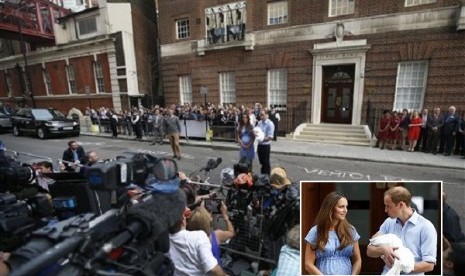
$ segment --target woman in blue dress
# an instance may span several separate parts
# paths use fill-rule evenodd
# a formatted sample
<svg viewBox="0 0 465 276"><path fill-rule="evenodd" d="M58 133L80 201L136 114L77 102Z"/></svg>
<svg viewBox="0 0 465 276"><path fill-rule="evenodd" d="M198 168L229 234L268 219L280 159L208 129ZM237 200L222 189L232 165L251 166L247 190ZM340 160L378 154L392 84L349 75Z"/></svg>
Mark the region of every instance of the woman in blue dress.
<svg viewBox="0 0 465 276"><path fill-rule="evenodd" d="M242 116L241 121L238 127L237 132L237 140L240 146L239 160L246 158L250 165L252 165L255 155L254 145L255 137L253 130L253 127L250 122L250 118L245 112Z"/></svg>
<svg viewBox="0 0 465 276"><path fill-rule="evenodd" d="M315 224L310 230L306 237L305 269L311 274L338 275L355 275L360 273L361 267L361 256L358 241L360 237L356 230L346 219L348 203L347 198L341 193L336 191L328 194L325 198L315 220Z"/></svg>

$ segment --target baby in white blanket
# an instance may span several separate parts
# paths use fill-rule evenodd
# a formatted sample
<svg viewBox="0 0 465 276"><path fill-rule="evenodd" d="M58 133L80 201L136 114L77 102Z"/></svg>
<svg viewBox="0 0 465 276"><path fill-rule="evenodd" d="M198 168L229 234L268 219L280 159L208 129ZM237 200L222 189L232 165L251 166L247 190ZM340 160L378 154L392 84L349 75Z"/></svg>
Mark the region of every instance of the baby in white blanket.
<svg viewBox="0 0 465 276"><path fill-rule="evenodd" d="M399 248L393 251L398 255L399 259L396 258L393 265L390 270L385 275L400 275L400 272L409 273L413 270L415 262L413 253L407 248L403 246L401 239L394 234L384 234L371 239L370 240L370 244L374 246L388 246L396 248Z"/></svg>

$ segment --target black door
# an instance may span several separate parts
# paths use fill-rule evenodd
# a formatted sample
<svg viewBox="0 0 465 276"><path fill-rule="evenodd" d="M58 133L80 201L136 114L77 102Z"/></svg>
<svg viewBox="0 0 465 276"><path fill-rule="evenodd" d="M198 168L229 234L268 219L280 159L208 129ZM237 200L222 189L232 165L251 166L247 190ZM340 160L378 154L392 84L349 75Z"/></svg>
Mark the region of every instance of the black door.
<svg viewBox="0 0 465 276"><path fill-rule="evenodd" d="M322 122L325 123L333 123L350 124L352 120L353 90L355 65L343 65L339 66L327 66L323 67L323 90L321 114Z"/></svg>

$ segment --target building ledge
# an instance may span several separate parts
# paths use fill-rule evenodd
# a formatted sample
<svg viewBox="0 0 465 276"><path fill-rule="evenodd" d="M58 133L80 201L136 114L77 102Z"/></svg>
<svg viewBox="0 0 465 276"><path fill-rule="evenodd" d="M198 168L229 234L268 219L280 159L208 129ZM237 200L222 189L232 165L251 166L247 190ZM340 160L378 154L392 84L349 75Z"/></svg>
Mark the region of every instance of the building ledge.
<svg viewBox="0 0 465 276"><path fill-rule="evenodd" d="M197 48L196 51L198 56L204 56L207 51L211 51L227 49L232 48L241 48L243 47L245 51L250 51L254 50L255 40L255 35L251 33L247 34L245 34L244 40L236 40L231 42L215 44L209 44L207 40L207 39L198 40L196 44Z"/></svg>
<svg viewBox="0 0 465 276"><path fill-rule="evenodd" d="M465 1L462 1L462 4L460 8L458 17L457 26L457 31L460 31L465 30Z"/></svg>

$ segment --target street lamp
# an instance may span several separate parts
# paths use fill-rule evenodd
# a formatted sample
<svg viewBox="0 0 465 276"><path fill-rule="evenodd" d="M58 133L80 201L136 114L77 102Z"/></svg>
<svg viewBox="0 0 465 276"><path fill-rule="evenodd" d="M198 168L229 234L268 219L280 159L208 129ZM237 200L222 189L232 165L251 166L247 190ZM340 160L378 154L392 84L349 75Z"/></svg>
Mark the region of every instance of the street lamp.
<svg viewBox="0 0 465 276"><path fill-rule="evenodd" d="M200 89L200 94L204 96L205 110L208 110L207 105L207 99L208 89L206 85L202 85ZM205 123L206 131L206 135L208 135L208 123L207 116L205 116Z"/></svg>

